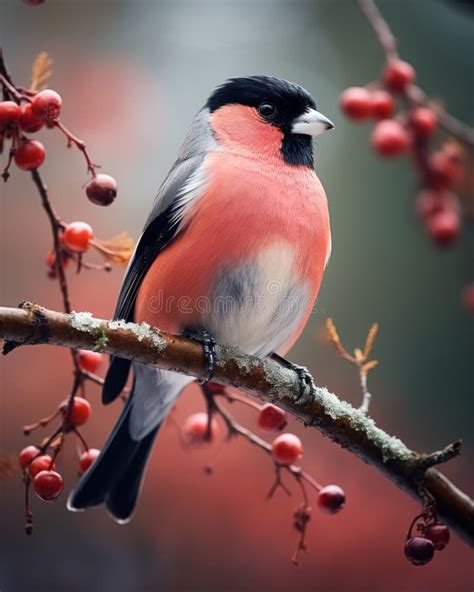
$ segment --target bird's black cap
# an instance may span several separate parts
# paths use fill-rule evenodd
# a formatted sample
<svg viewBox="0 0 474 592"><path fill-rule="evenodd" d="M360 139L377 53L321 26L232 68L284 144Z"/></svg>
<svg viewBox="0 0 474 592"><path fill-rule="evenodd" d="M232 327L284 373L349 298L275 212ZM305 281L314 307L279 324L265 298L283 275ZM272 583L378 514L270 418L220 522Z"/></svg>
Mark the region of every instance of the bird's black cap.
<svg viewBox="0 0 474 592"><path fill-rule="evenodd" d="M239 104L255 108L268 123L281 129L284 135L281 152L287 163L309 166L313 166L312 142L310 137L291 133L292 123L308 109L316 109L315 101L305 89L296 83L270 76L257 75L255 76L229 78L213 92L209 98L206 105L211 113L226 105ZM269 113L265 115L265 108Z"/></svg>

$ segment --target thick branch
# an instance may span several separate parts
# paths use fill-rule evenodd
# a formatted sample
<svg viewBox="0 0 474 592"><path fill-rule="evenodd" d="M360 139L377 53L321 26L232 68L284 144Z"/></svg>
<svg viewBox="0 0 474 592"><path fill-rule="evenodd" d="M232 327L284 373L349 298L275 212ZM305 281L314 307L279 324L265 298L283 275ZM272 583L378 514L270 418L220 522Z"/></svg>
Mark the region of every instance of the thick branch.
<svg viewBox="0 0 474 592"><path fill-rule="evenodd" d="M243 354L232 348L218 346L215 382L236 387L265 401L276 403L309 426L313 426L364 461L375 466L400 487L419 500L427 493L432 496L443 519L469 543L474 545L474 502L431 465L435 462L447 460L460 451L458 445L448 447L444 452L421 455L407 448L404 443L377 427L372 419L320 386L316 388L316 396L301 396L297 374L269 359L262 360ZM0 338L22 344L46 343L73 348L95 349L160 368L198 377L205 377L207 369L201 346L194 341L161 332L146 325L96 319L89 313L59 313L26 303L20 309L0 307Z"/></svg>

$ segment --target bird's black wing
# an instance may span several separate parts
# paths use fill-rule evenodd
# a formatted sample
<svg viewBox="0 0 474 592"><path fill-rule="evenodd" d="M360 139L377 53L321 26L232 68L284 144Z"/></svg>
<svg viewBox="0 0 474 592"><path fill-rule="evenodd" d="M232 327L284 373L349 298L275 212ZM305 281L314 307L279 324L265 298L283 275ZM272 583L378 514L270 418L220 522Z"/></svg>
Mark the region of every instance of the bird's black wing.
<svg viewBox="0 0 474 592"><path fill-rule="evenodd" d="M204 181L203 176L199 175L201 166L206 154L216 148L216 143L209 125L209 111L204 107L194 119L178 155L178 158L160 188L140 239L127 269L121 288L114 316L117 320L133 321L135 303L141 283L154 261L173 239L179 231L183 215L193 199L199 195L199 191ZM104 403L111 403L120 393L126 384L131 364L130 360L112 357L103 388L102 399Z"/></svg>
<svg viewBox="0 0 474 592"><path fill-rule="evenodd" d="M114 316L118 320L133 321L135 303L141 283L152 264L159 255L173 239L177 233L181 219L177 199L183 200L183 190L193 173L197 171L203 159L203 155L198 155L175 164L161 187L143 233L137 244L122 284ZM102 400L105 405L116 399L123 389L127 381L131 363L129 360L112 356L102 392Z"/></svg>

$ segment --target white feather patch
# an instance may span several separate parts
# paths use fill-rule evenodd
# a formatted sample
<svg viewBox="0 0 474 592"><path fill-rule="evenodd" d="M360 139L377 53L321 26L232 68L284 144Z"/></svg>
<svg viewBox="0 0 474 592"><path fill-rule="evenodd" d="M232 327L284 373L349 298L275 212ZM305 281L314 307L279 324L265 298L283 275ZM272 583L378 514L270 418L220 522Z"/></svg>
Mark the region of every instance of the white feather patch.
<svg viewBox="0 0 474 592"><path fill-rule="evenodd" d="M140 441L163 421L181 392L195 378L171 372L155 369L134 361L133 366L135 379L134 390L129 426L130 435L133 440Z"/></svg>
<svg viewBox="0 0 474 592"><path fill-rule="evenodd" d="M255 259L222 270L214 286L213 306L203 320L203 324L221 345L235 345L245 352L263 357L280 348L291 339L311 303L311 292L309 286L295 273L295 254L292 246L284 242L277 242L261 252ZM221 309L215 304L219 302L223 303Z"/></svg>
<svg viewBox="0 0 474 592"><path fill-rule="evenodd" d="M179 222L177 232L180 232L186 226L189 221L189 217L187 214L189 211L189 207L199 196L203 194L207 179L205 174L203 165L201 164L189 178L177 194L173 206L173 211L171 221L173 223Z"/></svg>

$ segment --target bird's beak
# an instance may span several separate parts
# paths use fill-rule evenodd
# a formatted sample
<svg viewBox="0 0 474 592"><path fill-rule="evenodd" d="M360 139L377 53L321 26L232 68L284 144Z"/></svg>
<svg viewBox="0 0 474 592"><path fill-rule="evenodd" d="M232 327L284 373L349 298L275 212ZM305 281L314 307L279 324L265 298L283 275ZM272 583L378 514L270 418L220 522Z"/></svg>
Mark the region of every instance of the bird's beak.
<svg viewBox="0 0 474 592"><path fill-rule="evenodd" d="M335 128L334 124L326 116L314 109L308 109L307 111L293 121L291 131L295 134L303 134L315 137L326 131Z"/></svg>

